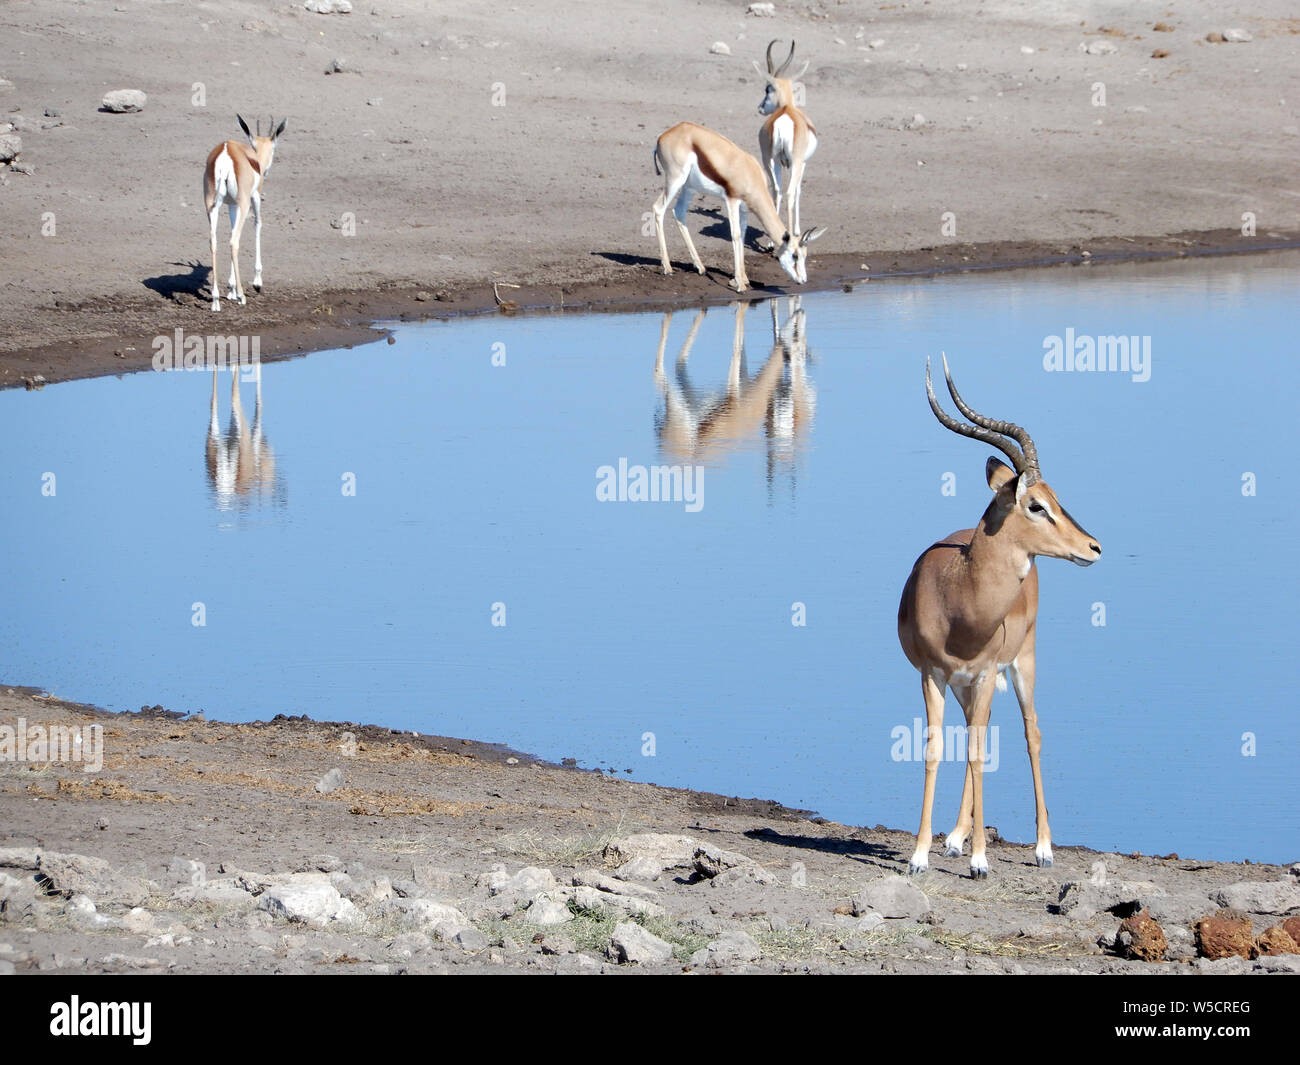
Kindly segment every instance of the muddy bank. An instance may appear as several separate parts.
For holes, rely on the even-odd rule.
[[[991,841],[989,879],[970,881],[967,858],[944,858],[937,839],[929,873],[904,877],[914,838],[908,832],[838,824],[773,802],[659,787],[607,773],[554,766],[504,748],[369,727],[283,718],[241,725],[182,718],[158,707],[135,714],[110,714],[17,688],[0,688],[0,729],[67,726],[85,737],[81,761],[0,760],[0,969],[18,972],[476,972],[724,971],[804,973],[1267,973],[1300,971],[1300,954],[1288,953],[1286,923],[1300,921],[1300,867],[1208,862],[1057,846],[1054,867],[1037,868],[1030,848]],[[1157,937],[1146,924],[1120,923],[1144,910],[1160,926]],[[1199,929],[1196,923],[1227,906],[1238,911]]]

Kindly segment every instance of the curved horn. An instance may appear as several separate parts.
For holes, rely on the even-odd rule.
[[[958,408],[965,417],[975,424],[999,434],[1013,438],[1019,445],[1024,457],[1026,468],[1017,472],[1031,474],[1028,483],[1032,484],[1041,478],[1035,444],[1026,429],[1013,423],[992,419],[978,413],[963,400],[956,389],[944,357],[945,375],[949,391]]]
[[[772,49],[778,43],[775,38],[769,44],[767,48],[766,55],[767,71],[769,75],[776,76],[776,68],[772,56]]]
[[[792,62],[795,50],[795,41],[792,39],[790,51],[786,59],[776,71],[774,76],[783,77]]]
[[[1026,457],[1007,439],[991,426],[982,424],[966,425],[944,412],[938,403],[932,385],[929,360],[927,356],[926,371],[926,387],[929,404],[936,417],[944,427],[954,432],[988,444],[1000,450],[1010,458],[1017,474],[1023,475],[1030,471]],[[945,357],[944,361],[945,375],[948,381],[950,391],[962,412],[970,418],[970,410],[958,396],[953,388]],[[1010,423],[994,423],[1006,425]]]
[[[805,61],[799,73],[793,76],[792,81],[800,81],[810,66],[810,61]]]

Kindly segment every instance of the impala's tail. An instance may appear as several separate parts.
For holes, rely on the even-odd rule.
[[[662,172],[660,165],[659,146],[657,142],[653,152],[653,160],[656,174],[661,176]]]

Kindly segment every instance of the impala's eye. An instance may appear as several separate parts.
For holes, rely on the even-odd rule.
[[[1046,513],[1045,508],[1035,501],[1030,503],[1029,509],[1030,513],[1041,514]]]

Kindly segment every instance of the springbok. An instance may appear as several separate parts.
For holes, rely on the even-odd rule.
[[[771,51],[778,41],[774,40],[769,43],[766,54],[767,74],[754,62],[755,67],[766,79],[765,94],[758,108],[759,114],[768,116],[759,132],[760,154],[770,193],[779,212],[782,203],[781,168],[789,172],[785,196],[788,228],[793,233],[800,233],[801,187],[806,163],[817,150],[818,138],[813,123],[795,103],[795,84],[808,68],[808,63],[792,78],[784,77],[794,57],[795,45],[793,39],[788,57],[778,67],[774,62]]]
[[[799,284],[805,283],[807,246],[826,232],[823,226],[800,235],[784,227],[768,190],[758,160],[724,137],[704,127],[683,121],[659,136],[654,153],[655,172],[664,174],[665,188],[653,208],[663,274],[672,274],[664,232],[664,216],[670,203],[674,205],[674,215],[696,271],[705,273],[685,221],[691,204],[697,192],[719,197],[725,202],[733,246],[734,274],[731,288],[744,293],[749,283],[744,264],[743,248],[748,210],[752,210],[774,244],[771,252],[787,275]]]
[[[277,481],[275,455],[263,433],[262,414],[261,364],[254,364],[256,395],[253,423],[250,427],[245,418],[239,391],[241,369],[237,366],[232,366],[231,419],[226,435],[221,434],[218,417],[218,371],[214,369],[205,459],[209,483],[219,509],[225,510],[264,496],[274,496]]]
[[[1037,556],[1067,559],[1085,567],[1102,554],[1097,541],[1076,523],[1041,477],[1036,449],[1027,431],[1017,425],[984,417],[967,405],[957,391],[944,358],[948,391],[968,425],[945,413],[936,401],[927,360],[926,385],[928,400],[937,419],[946,429],[996,447],[1011,459],[1014,470],[992,456],[986,462],[986,479],[994,495],[976,528],[958,531],[931,546],[916,562],[902,594],[898,614],[898,637],[909,662],[920,671],[928,724],[922,816],[909,871],[926,871],[931,840],[931,815],[938,764],[942,756],[945,686],[951,688],[966,717],[968,748],[966,775],[957,824],[947,837],[945,855],[958,856],[973,825],[971,877],[977,879],[988,876],[982,792],[984,738],[995,687],[1006,690],[1002,674],[1009,675],[1021,707],[1035,793],[1037,837],[1035,855],[1038,866],[1052,865],[1051,838],[1039,764],[1041,741],[1034,703],[1036,618],[1038,599]]]
[[[233,141],[225,141],[212,149],[205,163],[203,183],[205,208],[209,219],[212,261],[211,290],[211,311],[220,311],[220,303],[217,266],[217,231],[219,210],[223,203],[227,204],[231,227],[231,265],[226,298],[237,300],[241,305],[246,303],[238,266],[240,235],[251,205],[255,228],[255,271],[252,284],[260,293],[262,286],[261,231],[261,195],[262,183],[272,164],[276,143],[286,126],[286,119],[276,127],[272,117],[269,135],[262,135],[260,119],[257,124],[258,134],[252,134],[242,116],[237,115],[238,123],[249,140],[249,146]]]
[[[785,326],[780,325],[778,307],[772,301],[773,343],[769,357],[754,375],[748,375],[745,364],[745,302],[736,302],[732,350],[725,389],[709,394],[694,387],[688,374],[688,360],[705,316],[705,309],[697,312],[678,355],[674,374],[670,377],[664,368],[665,351],[672,315],[669,311],[662,319],[653,379],[664,401],[663,416],[655,420],[660,450],[667,456],[691,462],[716,459],[754,439],[760,429],[767,444],[769,479],[774,472],[778,452],[787,460],[811,424],[816,394],[805,372],[806,360],[805,312],[795,305]],[[798,297],[790,297],[791,304],[797,304]]]

